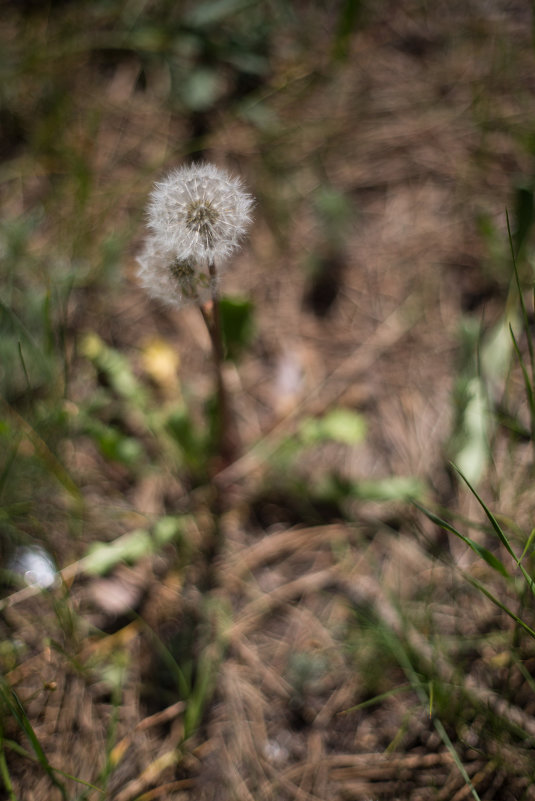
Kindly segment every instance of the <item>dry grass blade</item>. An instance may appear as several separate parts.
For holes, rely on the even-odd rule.
[[[308,594],[314,593],[333,585],[336,573],[335,569],[331,568],[308,574],[275,589],[269,593],[263,594],[246,605],[226,634],[231,641],[244,636],[259,625],[262,618],[274,612],[277,608],[287,605]]]
[[[318,526],[310,528],[294,528],[273,534],[246,548],[242,548],[234,555],[225,561],[225,572],[222,580],[231,588],[233,583],[262,566],[303,548],[314,548],[322,544],[331,547],[338,540],[345,540],[347,533],[346,527],[336,524],[328,526]]]
[[[116,801],[133,801],[141,795],[148,786],[158,781],[163,773],[169,768],[176,766],[182,757],[176,748],[161,755],[151,762],[142,772],[139,777],[132,781],[122,790],[116,796]]]

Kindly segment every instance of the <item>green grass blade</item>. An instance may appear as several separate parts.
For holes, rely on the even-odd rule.
[[[92,790],[94,790],[100,793],[104,793],[104,790],[93,784],[70,774],[58,768],[51,766],[52,770],[67,779],[83,785]],[[21,756],[31,760],[36,760],[36,756],[28,751],[17,743],[11,740],[4,739],[3,743],[8,748]]]
[[[519,561],[519,567],[521,562],[522,562],[531,546],[535,538],[535,527],[531,532],[529,536]]]
[[[454,762],[457,768],[461,774],[472,795],[477,801],[481,801],[481,800],[467,773],[457,752],[442,723],[439,719],[435,718],[433,722],[436,730],[451,755]]]
[[[385,700],[399,693],[412,690],[412,685],[408,683],[394,688],[388,691],[379,694],[361,703],[336,713],[341,716],[349,714],[359,710],[361,710],[380,703]]]
[[[453,526],[436,515],[418,503],[413,501],[414,505],[421,511],[434,523],[440,527],[452,533],[460,539],[467,545],[491,567],[506,578],[510,578],[510,575],[500,559],[488,550],[470,538],[460,532]]]
[[[192,689],[190,679],[178,664],[171,652],[157,634],[141,616],[134,613],[133,616],[139,623],[139,624],[147,634],[173,678],[180,697],[186,701],[190,697]]]
[[[12,420],[14,424],[22,434],[28,437],[34,447],[37,454],[45,465],[56,478],[76,501],[81,504],[83,501],[82,494],[71,476],[63,464],[29,422],[12,407],[4,397],[0,395],[0,406],[8,418]]]
[[[18,743],[10,739],[4,738],[3,742],[5,747],[23,757],[30,759],[34,759],[35,757]]]
[[[466,579],[470,583],[487,597],[494,604],[508,615],[513,620],[526,631],[529,635],[535,639],[535,631],[522,620],[504,604],[498,599],[482,584],[476,579],[468,574],[464,574]]]
[[[456,465],[452,463],[452,467],[460,476],[466,484],[484,511],[492,527],[499,539],[513,559],[518,563],[518,560],[511,546],[507,537],[503,531],[495,517],[491,511],[486,505],[477,492],[462,472]]]
[[[72,775],[60,769],[51,766],[52,770],[56,773],[58,773],[65,778],[74,782],[82,785],[90,789],[103,794],[106,792],[103,789],[87,781]]]
[[[65,786],[57,779],[54,769],[50,764],[20,700],[16,694],[12,689],[3,686],[2,689],[3,696],[6,703],[17,722],[28,738],[38,761],[50,779],[54,786],[58,788],[63,798],[68,801],[68,796]]]
[[[13,331],[16,331],[24,340],[26,342],[33,353],[40,361],[42,363],[44,358],[44,354],[42,350],[32,334],[25,324],[12,309],[1,300],[0,301],[0,311],[4,317],[8,319],[11,324]],[[0,321],[2,318],[0,315]]]
[[[527,685],[529,686],[532,693],[535,697],[535,681],[533,677],[522,661],[513,650],[511,654],[514,664],[524,679]]]
[[[531,438],[535,443],[535,399],[532,382],[530,379],[527,369],[524,363],[520,349],[511,325],[509,327],[516,354],[522,371],[527,398],[530,411],[531,429]]]
[[[535,374],[535,364],[533,343],[530,331],[529,319],[526,307],[524,302],[517,262],[516,259],[508,212],[506,208],[506,219],[509,242],[512,257],[515,280],[518,291],[523,320],[527,339],[532,376]]]
[[[122,699],[122,690],[123,680],[121,676],[113,690],[112,697],[112,712],[109,722],[106,735],[105,761],[98,777],[98,781],[101,787],[95,787],[86,782],[83,783],[91,789],[97,789],[97,791],[105,795],[108,789],[109,780],[114,768],[113,751],[117,743],[117,735]],[[76,801],[84,801],[88,796],[87,792],[84,792],[77,797]]]
[[[195,733],[200,724],[208,702],[214,691],[217,669],[221,661],[221,650],[216,642],[205,648],[200,657],[197,667],[197,674],[190,698],[187,704],[184,719],[184,739],[186,740]]]
[[[535,582],[522,565],[521,560],[517,557],[512,548],[506,535],[503,531],[495,517],[470,483],[458,468],[454,465],[452,465],[467,485],[483,509],[496,534],[508,552],[512,557],[519,568],[531,591],[535,596]]]
[[[28,391],[31,391],[31,384],[24,357],[22,349],[22,344],[20,340],[18,340],[18,351],[19,357],[26,381]]]
[[[413,665],[410,657],[399,638],[395,636],[393,632],[385,632],[387,643],[394,656],[402,669],[423,706],[430,708],[430,700],[421,678]],[[467,773],[457,752],[443,725],[439,719],[434,716],[433,724],[442,741],[450,753],[455,764],[475,800],[480,801],[481,800]]]
[[[12,785],[5,754],[5,741],[3,733],[3,722],[0,718],[0,778],[8,795],[9,801],[18,801]]]
[[[0,776],[3,783],[5,789],[8,795],[9,801],[18,801],[13,788],[11,781],[3,747],[2,748],[0,744]]]
[[[15,461],[22,438],[20,432],[16,437],[15,441],[6,457],[4,464],[0,473],[0,498],[2,497],[3,491],[11,469]]]

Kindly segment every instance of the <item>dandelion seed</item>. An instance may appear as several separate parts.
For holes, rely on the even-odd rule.
[[[162,247],[174,252],[177,258],[188,263],[205,267],[215,263],[220,268],[232,253],[236,251],[251,221],[252,197],[242,189],[241,181],[211,164],[200,164],[177,169],[161,182],[157,183],[151,195],[148,212],[148,223],[153,235]]]

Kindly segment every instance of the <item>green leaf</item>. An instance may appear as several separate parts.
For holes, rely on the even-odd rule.
[[[401,476],[393,476],[381,479],[356,481],[352,485],[352,489],[351,494],[355,497],[363,500],[380,501],[410,501],[425,494],[425,485],[418,478],[409,476],[405,477]]]
[[[128,562],[133,563],[152,552],[153,548],[153,541],[148,531],[139,529],[124,535],[109,543],[95,543],[90,546],[87,555],[84,560],[84,568],[87,573],[99,575],[104,575],[121,562]]]
[[[462,444],[458,449],[455,455],[455,460],[460,466],[463,471],[473,482],[477,482],[485,471],[489,457],[488,433],[490,424],[490,412],[487,393],[482,380],[478,377],[473,377],[466,384],[466,402],[462,415],[461,432]]]
[[[367,428],[365,419],[359,414],[347,409],[335,409],[320,418],[309,418],[302,421],[298,433],[302,442],[306,445],[311,445],[331,440],[350,445],[359,444],[364,440]]]
[[[208,0],[205,2],[195,4],[187,14],[185,20],[188,25],[199,28],[220,23],[227,17],[257,4],[258,0]]]
[[[142,406],[146,401],[146,393],[144,388],[135,376],[132,370],[127,358],[116,350],[106,345],[95,332],[87,335],[82,344],[81,350],[85,357],[92,361],[97,368],[105,374],[111,386],[120,397],[130,401],[136,406]]]
[[[134,438],[126,436],[117,429],[110,426],[101,425],[94,424],[89,432],[96,441],[104,457],[112,461],[116,461],[128,465],[133,465],[140,462],[143,456],[144,452],[143,448],[139,441]]]
[[[235,360],[245,348],[249,346],[252,340],[254,332],[254,305],[250,300],[234,297],[221,297],[220,302],[220,311],[222,331],[226,357]]]
[[[221,78],[215,70],[204,68],[196,68],[184,79],[180,82],[180,95],[183,102],[191,111],[204,111],[212,107],[223,91],[223,83]]]
[[[425,495],[426,487],[420,480],[414,477],[406,477],[394,476],[386,478],[373,480],[350,480],[331,473],[320,481],[312,488],[314,497],[326,501],[333,501],[340,504],[349,499],[380,502],[408,502]]]
[[[169,433],[180,449],[182,457],[189,470],[202,473],[206,465],[206,461],[208,454],[208,446],[205,438],[196,425],[186,406],[182,405],[173,410],[167,419],[165,425]]]
[[[485,341],[480,350],[480,357],[481,373],[489,381],[495,384],[503,381],[507,375],[511,365],[513,349],[509,325],[518,323],[518,315],[511,309],[496,324],[485,337]]]
[[[159,547],[163,546],[179,537],[183,532],[183,517],[177,516],[165,516],[158,520],[154,527],[153,534],[153,539],[156,546]]]

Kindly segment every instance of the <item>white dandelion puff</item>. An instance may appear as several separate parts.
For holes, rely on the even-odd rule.
[[[148,211],[148,223],[153,236],[163,248],[173,252],[179,260],[200,266],[216,264],[219,269],[238,248],[251,222],[252,196],[245,192],[239,179],[230,175],[225,171],[211,164],[196,164],[174,170],[162,181],[156,184],[151,196]]]
[[[148,209],[148,224],[150,233],[137,260],[139,265],[138,276],[141,284],[154,297],[179,307],[193,302],[198,305],[210,335],[216,379],[219,451],[223,464],[230,464],[236,457],[239,439],[231,413],[222,368],[225,356],[224,351],[217,281],[222,268],[227,260],[238,248],[251,222],[252,197],[243,188],[240,180],[209,163],[175,169],[166,179],[156,184],[150,198]]]
[[[209,274],[208,268],[204,265],[199,266],[190,259],[182,259],[177,256],[176,251],[162,244],[156,236],[149,236],[145,241],[143,250],[137,259],[139,267],[138,276],[141,285],[152,297],[177,307],[182,307],[192,303],[205,303],[211,298],[217,287],[217,278]]]
[[[21,547],[17,548],[8,565],[8,570],[18,575],[29,586],[34,586],[43,589],[47,589],[58,583],[59,579],[56,567],[51,557],[44,549],[39,546]]]

